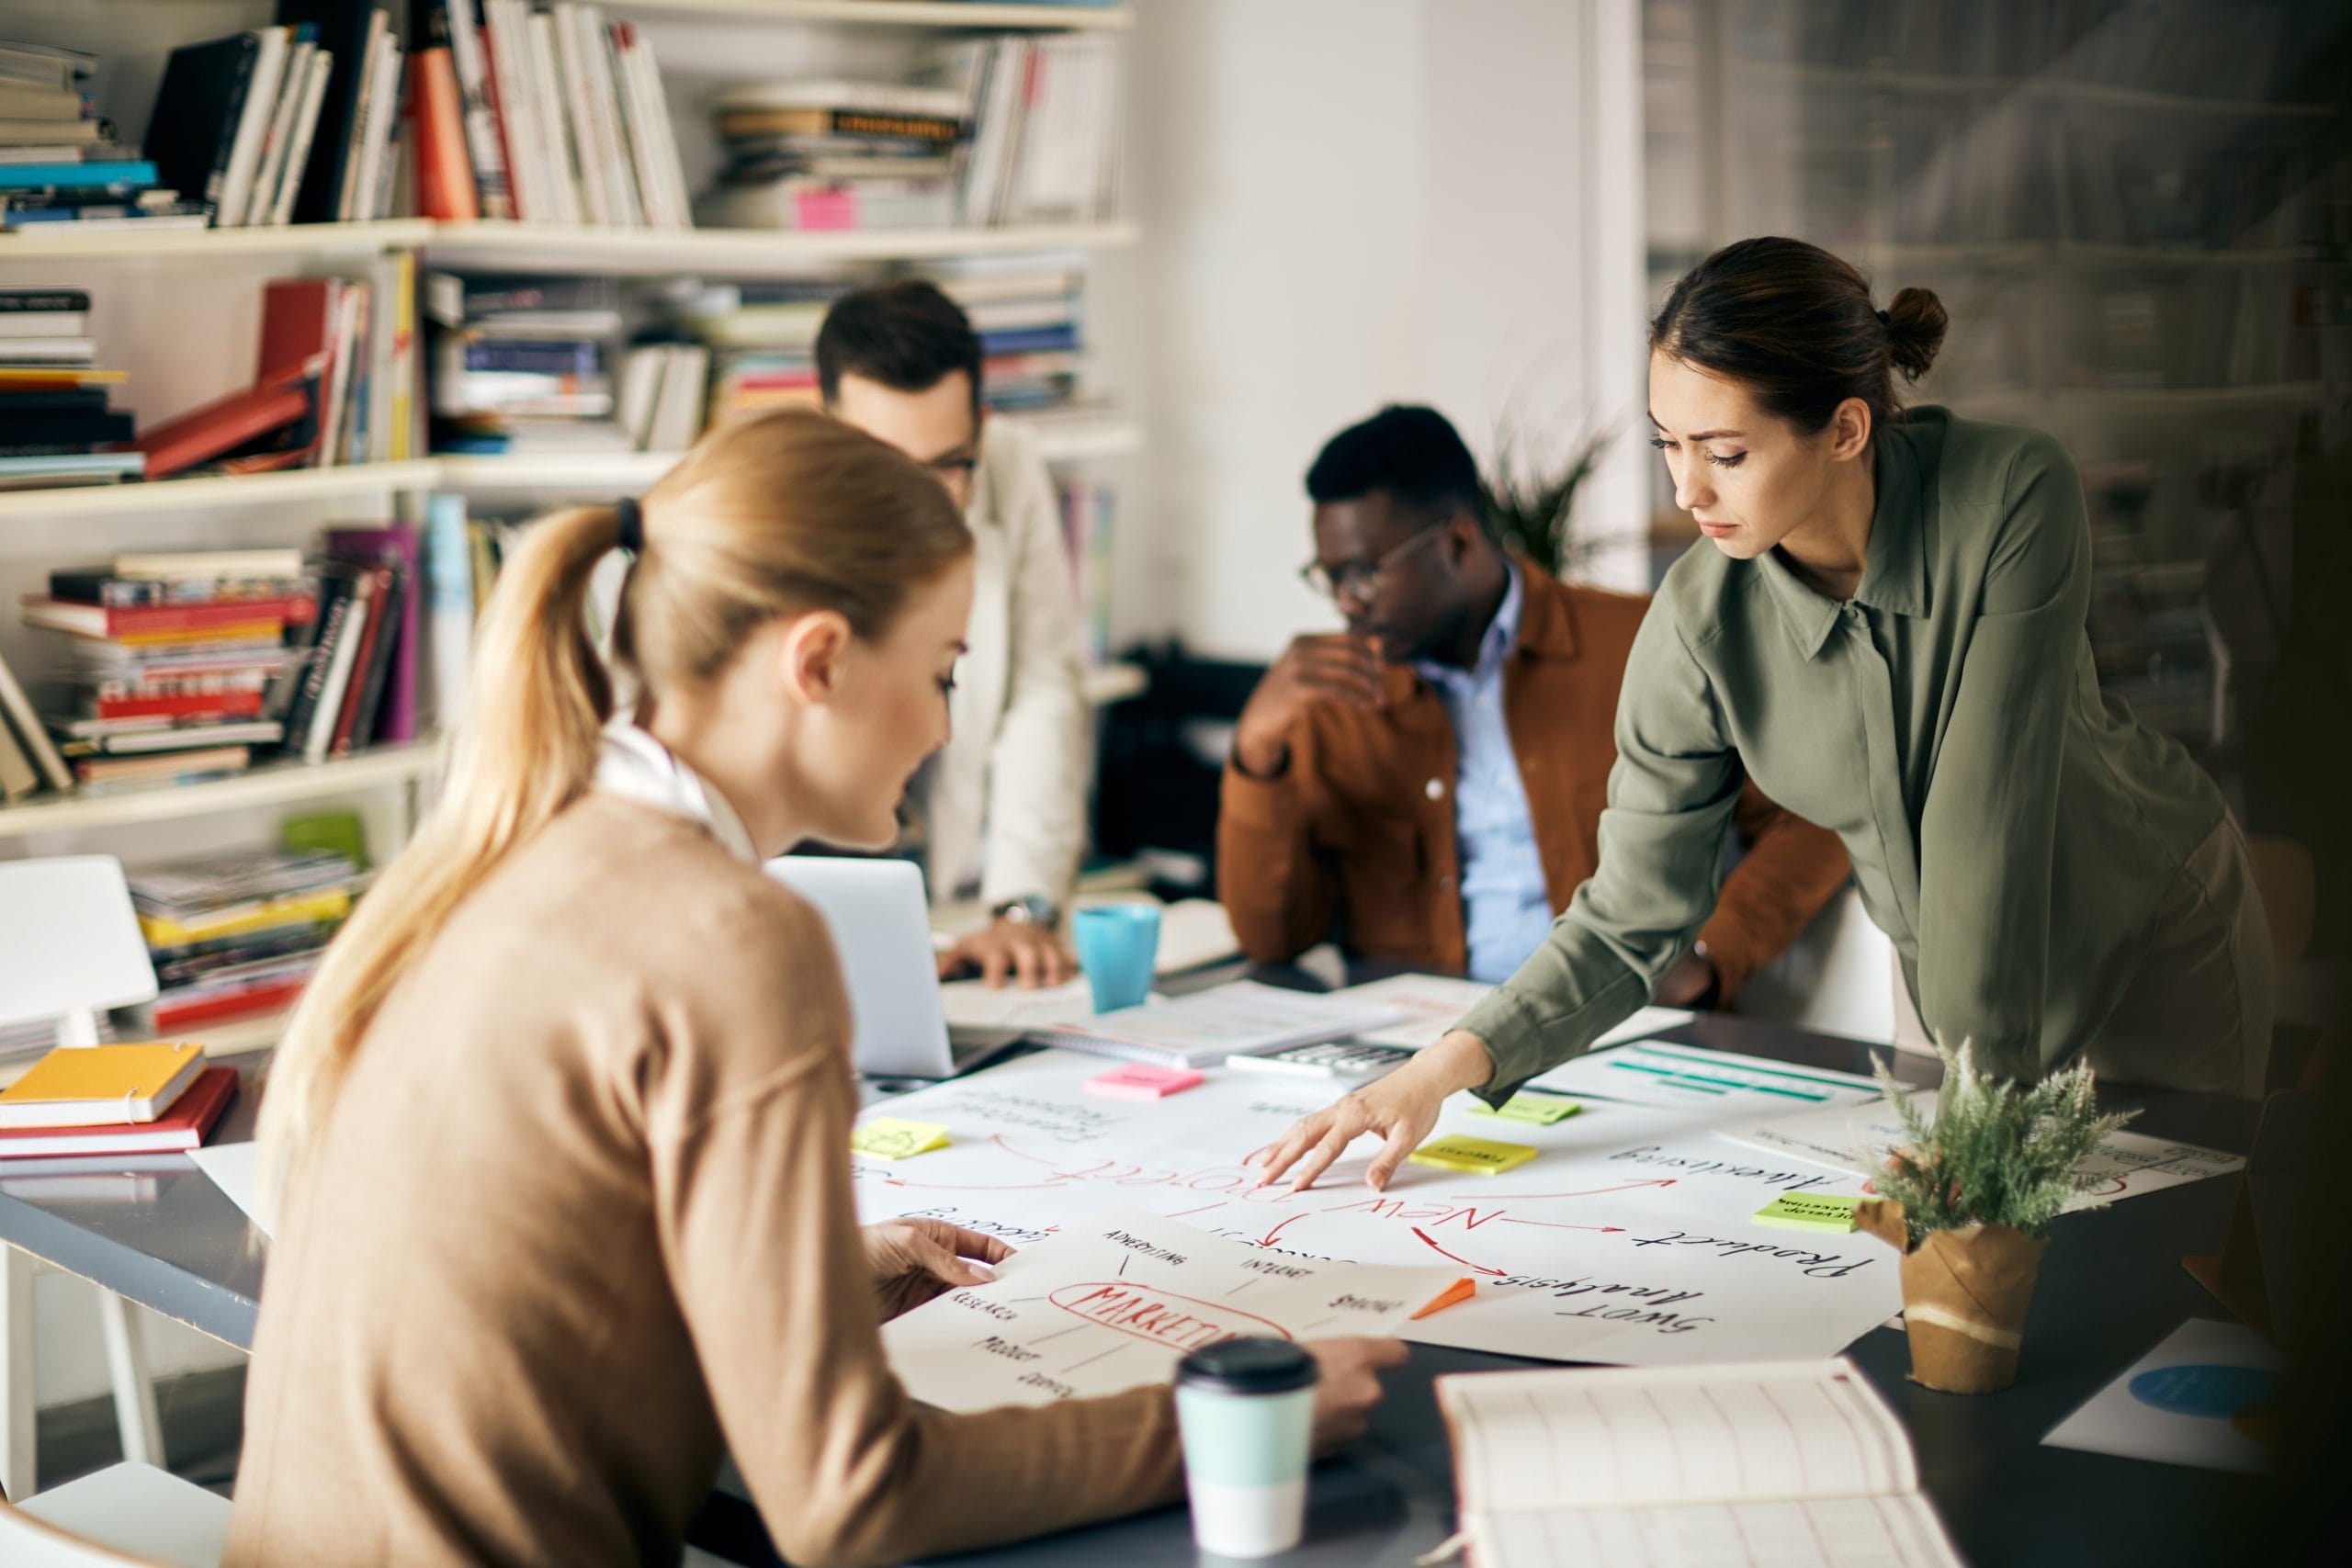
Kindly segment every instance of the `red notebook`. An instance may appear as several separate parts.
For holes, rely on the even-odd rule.
[[[151,479],[163,478],[226,454],[270,434],[286,429],[315,415],[318,366],[305,365],[280,372],[278,378],[225,396],[187,413],[141,433],[130,446],[146,456],[145,476]]]
[[[237,1090],[239,1075],[234,1068],[216,1066],[203,1070],[164,1116],[151,1122],[89,1127],[0,1130],[0,1159],[185,1152],[199,1146]]]

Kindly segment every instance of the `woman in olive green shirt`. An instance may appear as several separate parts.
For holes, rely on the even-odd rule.
[[[1803,242],[1760,238],[1720,250],[1679,283],[1651,329],[1650,417],[1684,507],[1708,537],[1671,568],[1646,616],[1624,676],[1599,865],[1527,964],[1416,1061],[1301,1122],[1263,1157],[1263,1178],[1307,1185],[1363,1133],[1385,1137],[1368,1176],[1378,1188],[1429,1132],[1444,1095],[1465,1088],[1498,1104],[1528,1077],[1574,1055],[1638,1007],[1713,908],[1723,827],[1747,771],[1775,801],[1842,837],[1867,911],[1892,941],[1924,1023],[2005,1076],[2031,1079],[2086,1052],[2102,1075],[2170,1087],[2259,1094],[2267,1056],[2272,992],[2267,934],[2239,833],[2216,786],[2181,750],[2099,691],[2085,626],[2091,568],[2085,500],[2071,459],[2048,435],[1894,406],[1893,371],[1915,380],[1931,363],[1947,321],[1933,293],[1905,288],[1881,312],[1853,267]]]

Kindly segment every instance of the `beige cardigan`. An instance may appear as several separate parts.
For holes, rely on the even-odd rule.
[[[598,792],[567,810],[467,900],[387,998],[280,1219],[256,1334],[228,1562],[232,1565],[673,1562],[684,1524],[730,1450],[781,1551],[795,1563],[886,1562],[1043,1533],[1175,1498],[1182,1483],[1170,1400],[1164,1386],[1051,1407],[956,1416],[912,1404],[882,1359],[875,1289],[855,1225],[846,1141],[857,1099],[846,1058],[847,1006],[820,918],[685,818]]]

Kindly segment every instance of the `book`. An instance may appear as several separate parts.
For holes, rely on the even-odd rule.
[[[1796,1568],[1864,1562],[1895,1568],[1963,1568],[1933,1507],[1922,1494],[1911,1443],[1892,1408],[1848,1359],[1821,1361],[1755,1362],[1663,1368],[1608,1368],[1442,1375],[1436,1397],[1453,1439],[1461,1529],[1476,1568],[1510,1568],[1581,1562],[1685,1562]]]
[[[381,693],[380,723],[368,723],[370,715],[363,715],[357,737],[361,744],[373,738],[398,743],[416,739],[421,628],[424,614],[420,578],[422,541],[415,525],[395,522],[380,527],[341,527],[329,530],[324,542],[331,559],[371,562],[389,567],[394,575],[383,614],[390,620],[392,632],[382,676],[373,678]]]
[[[84,116],[82,94],[70,88],[59,88],[0,82],[0,119],[76,121]]]
[[[375,62],[376,40],[384,35],[390,19],[383,8],[356,5],[353,0],[278,0],[276,19],[280,25],[314,25],[321,52],[331,57],[307,164],[299,179],[290,218],[299,222],[334,221],[348,209],[350,183],[356,179],[348,155],[356,144],[361,87]]]
[[[381,649],[389,645],[395,579],[390,567],[363,567],[354,592],[367,610],[352,660],[350,676],[334,723],[327,754],[336,756],[348,754],[366,737],[358,727],[367,715],[370,684],[379,680]]]
[[[283,739],[283,725],[273,720],[256,719],[243,722],[232,721],[178,728],[128,728],[115,731],[105,731],[59,742],[61,752],[70,757],[144,755],[229,746],[276,746]],[[81,729],[81,724],[65,728]]]
[[[307,83],[311,60],[316,50],[313,28],[278,29],[291,34],[265,129],[260,154],[244,204],[236,220],[238,226],[262,226],[269,223],[295,134],[295,125]]]
[[[0,728],[6,728],[49,785],[61,791],[71,789],[74,781],[71,769],[46,731],[46,728],[4,656],[0,656]]]
[[[119,554],[112,559],[111,573],[114,578],[135,580],[202,580],[217,588],[221,582],[283,581],[298,579],[304,573],[303,553],[295,547],[255,547],[248,548]]]
[[[481,217],[493,220],[517,217],[508,182],[505,158],[500,139],[477,0],[435,0],[435,9],[442,12],[450,47],[463,130]]]
[[[429,14],[434,30],[427,32],[425,45],[410,56],[408,106],[415,160],[417,212],[422,216],[445,220],[474,221],[481,214],[456,63],[447,41],[445,12],[435,6]]]
[[[281,927],[316,924],[342,919],[352,908],[353,895],[348,884],[340,882],[326,887],[212,909],[183,919],[150,912],[144,899],[139,916],[141,932],[153,949],[166,950],[223,940]]]
[[[26,1128],[0,1131],[0,1160],[44,1157],[117,1156],[158,1153],[184,1153],[199,1146],[235,1096],[240,1077],[232,1066],[205,1066],[165,1113],[148,1122],[80,1128]]]
[[[175,188],[215,215],[220,212],[241,123],[263,49],[261,31],[255,30],[172,50],[146,131],[147,180]]]
[[[30,455],[0,457],[0,490],[47,488],[62,485],[112,483],[140,478],[147,461],[141,453],[118,453]]]
[[[257,46],[249,80],[239,112],[214,217],[216,227],[243,227],[263,157],[269,125],[277,108],[293,30],[283,26],[254,29]]]
[[[75,603],[28,593],[23,599],[25,625],[70,633],[77,637],[130,643],[276,637],[289,621],[309,613],[309,600],[294,596],[267,600],[233,600],[216,603],[129,606]]]
[[[271,227],[289,224],[312,153],[328,88],[334,75],[335,58],[331,50],[313,47],[308,56],[286,154],[274,188],[270,210],[262,220]]]
[[[141,433],[132,446],[145,457],[145,476],[156,479],[224,456],[266,436],[293,431],[318,414],[318,367],[302,367],[275,379],[245,388]],[[316,438],[307,441],[298,438],[291,443],[297,458]]]
[[[1035,1043],[1167,1066],[1197,1067],[1219,1063],[1227,1057],[1337,1040],[1394,1022],[1399,1015],[1395,1009],[1323,994],[1296,991],[1245,980],[1110,1012],[1035,1022],[1024,1032]]]
[[[76,759],[71,764],[75,780],[89,793],[104,794],[111,787],[153,785],[159,781],[193,782],[242,771],[251,763],[250,747],[233,744],[143,756]]]
[[[200,1044],[172,1043],[135,1043],[56,1047],[0,1094],[0,1129],[93,1126],[151,1122],[165,1112],[204,1068],[204,1051]]]
[[[289,723],[289,739],[300,733],[303,760],[313,763],[323,762],[331,752],[362,641],[370,621],[375,581],[372,572],[361,571],[351,575],[337,603],[341,615],[331,641],[322,643],[317,653],[319,682],[314,692],[305,688],[313,700],[303,730],[297,732]]]

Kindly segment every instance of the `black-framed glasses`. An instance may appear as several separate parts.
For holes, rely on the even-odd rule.
[[[1450,517],[1426,525],[1413,536],[1374,560],[1345,563],[1335,569],[1328,569],[1319,561],[1310,561],[1299,569],[1299,576],[1311,589],[1335,601],[1343,594],[1367,604],[1379,596],[1389,570],[1410,551],[1445,528],[1453,519]]]

